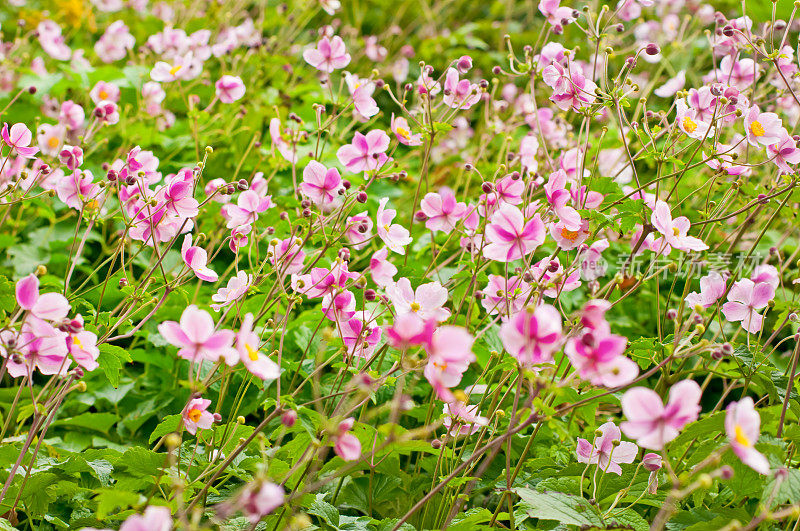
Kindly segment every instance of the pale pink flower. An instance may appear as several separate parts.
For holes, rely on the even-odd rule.
[[[565,347],[565,352],[579,376],[593,384],[611,388],[623,386],[632,382],[639,374],[638,364],[623,355],[627,344],[627,339],[623,336],[611,334],[608,330],[608,324],[597,328],[585,330],[581,335],[569,339]]]
[[[352,292],[348,290],[337,292],[332,292],[325,295],[322,300],[321,305],[322,310],[325,317],[332,321],[336,322],[349,320],[356,314],[356,302],[355,297]]]
[[[800,161],[800,151],[794,138],[788,134],[785,129],[781,129],[780,140],[774,144],[767,146],[767,153],[770,159],[781,169],[781,173],[789,174],[795,171],[790,165],[797,165]]]
[[[228,220],[226,226],[228,228],[233,228],[244,225],[252,225],[258,218],[258,214],[264,212],[274,206],[271,196],[261,196],[255,191],[250,189],[241,193],[238,198],[236,205],[230,204],[224,205],[223,208]]]
[[[245,93],[245,86],[241,78],[237,76],[223,75],[215,84],[215,91],[216,95],[222,103],[229,104],[241,99]]]
[[[92,371],[99,367],[97,360],[100,353],[97,344],[97,335],[90,331],[83,329],[84,320],[79,313],[69,324],[68,331],[67,344],[70,356],[74,359],[76,363],[88,371]],[[73,327],[78,329],[77,333],[71,330]]]
[[[58,117],[59,123],[74,131],[79,129],[85,124],[85,112],[82,106],[71,100],[67,100],[61,105]]]
[[[109,25],[103,35],[95,42],[94,49],[100,59],[105,63],[109,63],[123,59],[127,55],[128,51],[132,50],[135,44],[135,39],[127,27],[122,21],[118,20]]]
[[[438,324],[433,320],[425,321],[414,313],[407,313],[405,314],[397,315],[393,320],[391,325],[386,327],[387,343],[398,350],[405,350],[413,346],[417,346],[431,343],[432,335]]]
[[[39,148],[30,146],[32,139],[32,133],[24,123],[17,123],[11,126],[10,131],[8,124],[4,122],[0,135],[2,141],[20,156],[31,160],[39,150]]]
[[[239,271],[236,276],[229,279],[226,287],[220,288],[216,294],[212,295],[212,300],[216,303],[211,305],[212,309],[218,311],[223,308],[242,298],[249,289],[253,281],[252,276],[243,271]]]
[[[725,429],[728,440],[735,454],[747,465],[760,474],[768,475],[770,471],[770,464],[764,455],[753,447],[760,435],[760,417],[754,406],[752,398],[745,397],[739,401],[730,403],[726,409]]]
[[[41,124],[37,133],[37,141],[43,155],[54,157],[57,156],[64,142],[66,135],[66,128],[59,124]]]
[[[749,279],[741,279],[733,285],[728,293],[727,300],[722,306],[722,313],[729,322],[741,322],[742,327],[747,331],[756,334],[762,329],[763,315],[759,314],[758,310],[765,308],[775,295],[775,288],[767,283],[756,283]]]
[[[251,524],[256,524],[269,514],[282,505],[285,499],[285,493],[282,487],[274,483],[265,481],[265,482],[254,483],[247,487],[241,496],[240,501],[242,507],[242,511]]]
[[[17,281],[15,288],[15,294],[18,305],[23,309],[29,311],[37,318],[56,322],[65,319],[70,309],[70,305],[65,297],[59,293],[52,292],[43,294],[39,293],[39,280],[36,275],[31,274]]]
[[[441,326],[433,333],[430,343],[424,348],[428,354],[428,362],[423,371],[426,378],[440,399],[449,403],[455,399],[449,389],[459,384],[463,375],[470,363],[476,359],[472,351],[474,339],[466,329],[456,326]]]
[[[207,252],[201,247],[192,245],[192,234],[186,234],[182,243],[181,254],[185,264],[194,272],[196,276],[202,280],[209,282],[216,282],[219,275],[207,266],[208,260]]]
[[[299,186],[299,191],[313,203],[324,212],[329,212],[338,206],[342,202],[340,192],[344,190],[339,172],[336,168],[327,168],[322,164],[316,161],[310,161],[303,171],[303,181]]]
[[[486,258],[502,262],[510,262],[521,258],[531,253],[545,241],[545,227],[538,213],[531,219],[526,222],[522,213],[515,205],[502,204],[492,215],[485,231],[485,237],[488,243],[483,249],[483,254]]]
[[[111,101],[100,101],[95,107],[93,114],[101,123],[112,125],[118,123],[120,118],[117,104]]]
[[[346,221],[347,230],[346,228],[345,236],[355,249],[360,249],[364,248],[372,237],[373,222],[369,216],[367,210],[353,216],[349,216]]]
[[[148,506],[142,515],[134,514],[128,517],[120,526],[119,531],[170,531],[173,526],[173,522],[169,508],[161,506]]]
[[[417,146],[423,144],[421,133],[412,133],[411,127],[406,119],[400,116],[396,117],[392,113],[390,125],[392,131],[400,143],[409,146]]]
[[[279,118],[271,118],[269,129],[272,145],[277,148],[280,154],[290,163],[295,164],[298,159],[298,146],[294,143],[290,132],[282,130],[281,122]]]
[[[370,260],[370,273],[373,280],[377,285],[385,287],[395,284],[393,278],[398,271],[397,267],[392,264],[388,259],[389,248],[383,247],[374,253]]]
[[[688,236],[688,232],[691,226],[689,219],[684,216],[673,219],[668,205],[665,201],[657,200],[651,218],[652,225],[664,236],[664,241],[672,247],[685,251],[700,251],[708,249],[708,245],[698,238]]]
[[[58,198],[68,206],[77,210],[82,210],[88,203],[96,201],[99,197],[102,191],[98,183],[94,183],[92,172],[88,170],[75,170],[73,173],[62,178],[58,183],[56,187]]]
[[[270,358],[260,351],[259,346],[261,342],[259,336],[253,332],[253,324],[254,318],[252,313],[247,313],[242,322],[240,330],[236,335],[236,347],[239,358],[245,366],[249,372],[263,380],[276,380],[280,375],[280,367]]]
[[[302,240],[296,237],[290,237],[285,239],[271,242],[268,248],[268,257],[270,262],[280,274],[296,274],[301,272],[303,268],[303,264],[306,254],[302,249]]]
[[[460,401],[456,401],[445,403],[443,407],[443,415],[444,413],[443,425],[451,435],[471,435],[478,431],[483,427],[488,425],[488,418],[479,415],[478,405],[467,405]]]
[[[665,83],[654,90],[653,93],[660,98],[670,98],[676,94],[679,91],[684,88],[686,81],[685,70],[680,70],[674,77],[669,79]]]
[[[76,170],[83,162],[83,150],[78,146],[65,145],[61,150],[58,157],[60,162],[66,166],[70,170]]]
[[[183,311],[179,322],[171,321],[165,321],[158,326],[159,333],[172,345],[179,347],[178,356],[193,362],[211,361],[215,362],[221,358],[231,367],[239,360],[238,352],[231,346],[234,338],[234,333],[229,330],[215,330],[215,325],[210,314],[194,305],[190,305]]]
[[[342,69],[350,63],[351,57],[347,52],[344,43],[340,36],[335,36],[331,39],[325,35],[317,44],[316,48],[308,48],[303,53],[303,57],[307,63],[323,72],[331,73],[336,69]]]
[[[543,304],[535,308],[529,307],[513,315],[501,325],[499,335],[505,349],[523,366],[530,366],[550,362],[553,354],[558,348],[561,342],[562,324],[561,316],[555,308],[547,304]]]
[[[594,440],[594,444],[583,438],[578,438],[576,451],[578,463],[597,464],[601,471],[622,475],[620,464],[628,464],[634,461],[638,453],[638,446],[631,442],[621,440],[621,431],[614,423],[609,421],[597,428],[602,433]]]
[[[361,455],[361,444],[357,437],[350,432],[353,428],[355,419],[351,417],[340,422],[337,428],[337,433],[332,437],[334,442],[334,449],[337,455],[346,461],[356,461]]]
[[[98,81],[91,90],[89,94],[92,101],[96,104],[102,101],[106,101],[119,102],[120,96],[120,89],[116,84],[103,81]]]
[[[511,313],[516,313],[522,310],[531,290],[531,286],[521,278],[517,276],[512,276],[507,279],[503,276],[489,274],[487,286],[482,289],[481,304],[489,315],[494,315],[499,313],[505,316]]]
[[[405,247],[412,242],[409,231],[400,224],[391,224],[396,215],[396,211],[392,209],[386,209],[386,205],[388,201],[388,197],[384,197],[380,201],[377,213],[377,232],[379,237],[391,251],[403,255],[405,254]]]
[[[457,70],[451,67],[447,71],[444,84],[444,95],[443,100],[446,105],[455,109],[468,109],[480,101],[481,97],[481,91],[478,85],[471,83],[466,79],[459,79],[459,74]]]
[[[387,288],[387,294],[392,302],[397,314],[415,313],[424,320],[434,319],[441,322],[447,319],[450,315],[450,311],[442,306],[447,303],[448,292],[440,283],[436,281],[421,285],[414,292],[408,279],[404,277],[398,280],[396,284]]]
[[[759,108],[754,105],[747,112],[744,118],[747,142],[753,146],[768,146],[780,142],[784,131],[780,117],[776,114],[771,112],[760,112]]]
[[[420,203],[421,211],[427,216],[426,227],[434,232],[441,231],[449,234],[456,226],[459,220],[463,218],[467,211],[467,207],[465,203],[457,201],[453,192],[448,188],[444,188],[438,193],[430,192],[424,196]]]
[[[353,173],[365,172],[378,170],[386,164],[390,159],[385,153],[389,146],[390,140],[387,134],[381,130],[373,130],[364,135],[359,132],[355,133],[352,143],[340,147],[337,152],[337,157],[341,164],[345,166],[347,170]]]
[[[667,404],[663,403],[661,397],[653,390],[641,386],[628,390],[621,399],[623,413],[628,420],[621,424],[622,431],[629,437],[635,439],[640,446],[654,450],[661,450],[666,443],[674,440],[685,425],[696,420],[701,409],[699,403],[702,392],[700,386],[692,380],[682,380],[671,387]]]
[[[726,282],[722,275],[717,272],[712,272],[700,279],[700,292],[691,292],[686,296],[685,303],[689,308],[693,308],[698,305],[704,308],[709,308],[714,305],[724,295],[726,288]]]
[[[706,138],[713,137],[714,133],[714,127],[708,122],[703,120],[696,108],[689,107],[684,99],[679,99],[676,105],[676,122],[681,131],[691,138],[699,140]]]
[[[207,409],[211,404],[211,400],[200,398],[193,398],[186,405],[182,412],[182,416],[185,428],[190,434],[195,435],[199,429],[210,429],[214,422],[214,414]]]

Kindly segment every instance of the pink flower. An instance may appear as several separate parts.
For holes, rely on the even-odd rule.
[[[212,300],[217,304],[211,304],[212,309],[219,311],[220,309],[229,305],[243,297],[252,284],[252,276],[240,270],[235,277],[231,277],[225,287],[218,290],[216,294],[212,295]]]
[[[43,20],[36,28],[39,41],[44,51],[54,59],[61,61],[69,60],[72,55],[72,51],[65,43],[65,39],[62,34],[62,31],[58,24],[51,20]]]
[[[363,359],[369,358],[380,340],[382,333],[382,329],[373,322],[365,312],[358,312],[355,316],[345,321],[339,323],[338,327],[342,341],[346,348],[346,357],[357,357]]]
[[[700,251],[708,249],[708,245],[698,238],[688,236],[688,232],[691,226],[689,219],[684,216],[673,219],[668,205],[665,201],[657,200],[651,217],[651,221],[656,229],[664,236],[664,241],[669,245],[675,248],[685,251]]]
[[[15,288],[15,293],[17,302],[21,309],[30,311],[33,315],[40,319],[57,322],[65,319],[70,309],[70,305],[65,297],[59,293],[54,292],[42,294],[39,293],[39,279],[33,273],[17,281]]]
[[[364,135],[358,132],[355,133],[352,143],[340,147],[337,152],[338,161],[345,166],[347,170],[353,173],[365,172],[378,170],[388,162],[389,158],[385,153],[389,146],[390,140],[387,134],[381,130],[373,130]]]
[[[438,193],[431,192],[425,195],[420,204],[421,211],[427,216],[426,227],[434,232],[441,231],[449,234],[455,228],[457,223],[466,214],[467,208],[466,204],[462,202],[457,202],[453,191],[448,188],[444,188]]]
[[[670,98],[676,94],[680,90],[684,88],[686,81],[685,70],[681,70],[674,77],[669,79],[665,83],[654,90],[653,93],[660,98]]]
[[[774,289],[777,289],[780,284],[780,274],[775,266],[768,264],[760,264],[754,268],[754,270],[750,278],[755,284],[765,283],[769,285]]]
[[[760,417],[754,406],[752,398],[746,397],[738,402],[731,402],[726,409],[725,426],[725,431],[734,453],[740,458],[742,462],[761,474],[768,475],[770,471],[770,466],[765,456],[753,447],[760,435]]]
[[[536,158],[539,147],[539,142],[537,137],[532,134],[528,134],[521,140],[519,152],[521,167],[531,174],[535,173],[538,169],[538,162]]]
[[[780,140],[774,144],[767,146],[767,153],[770,158],[780,168],[782,173],[791,173],[795,170],[789,164],[795,165],[800,163],[800,152],[795,141],[788,133],[785,129],[781,129]]]
[[[120,97],[120,89],[116,84],[103,81],[98,81],[90,91],[90,97],[95,104],[97,104],[102,101],[107,101],[118,102]]]
[[[259,346],[261,342],[259,336],[253,332],[253,324],[254,318],[252,313],[247,313],[242,322],[240,330],[236,335],[236,347],[239,358],[245,366],[249,372],[263,380],[276,380],[280,375],[280,368],[276,363],[259,350]]]
[[[207,410],[211,403],[211,400],[200,398],[193,398],[186,405],[182,412],[182,416],[186,430],[191,434],[195,435],[198,429],[210,429],[214,421],[214,414]]]
[[[279,241],[275,244],[276,239],[271,242],[268,248],[268,256],[271,264],[276,267],[274,269],[282,274],[296,274],[303,270],[303,264],[306,254],[302,249],[302,240],[296,237],[291,237]]]
[[[425,347],[428,357],[428,362],[423,371],[426,378],[440,399],[449,402],[455,400],[449,389],[459,384],[463,375],[470,363],[476,359],[472,351],[474,339],[466,329],[456,326],[442,326],[433,333],[430,343]]]
[[[345,290],[346,291],[328,293],[323,297],[321,305],[325,317],[336,322],[349,320],[356,314],[356,304],[355,297],[351,291]]]
[[[216,95],[222,103],[229,104],[241,99],[245,93],[245,86],[241,78],[237,76],[223,75],[215,84],[215,91]]]
[[[244,225],[251,225],[258,219],[258,215],[273,207],[271,196],[262,197],[255,190],[250,189],[241,193],[238,198],[236,205],[230,204],[224,206],[223,208],[228,220],[227,224],[227,228],[233,228]]]
[[[29,376],[34,369],[38,369],[43,375],[66,374],[71,363],[67,356],[67,334],[57,329],[50,324],[34,316],[28,315],[24,321],[18,335],[8,329],[0,332],[0,353],[4,357],[9,357],[9,350],[7,346],[11,341],[15,341],[14,349],[20,354],[22,359],[18,360],[13,356],[7,360],[7,370],[12,377]]]
[[[699,305],[705,308],[709,308],[715,304],[724,294],[726,289],[726,284],[725,280],[719,272],[712,272],[700,279],[700,292],[692,292],[688,294],[685,300],[686,305],[691,308]]]
[[[96,106],[93,112],[94,116],[102,123],[112,125],[119,122],[119,114],[117,104],[111,101],[101,101]]]
[[[119,531],[170,531],[173,526],[173,522],[169,508],[161,506],[148,506],[142,515],[135,514],[128,517],[119,528]]]
[[[547,304],[543,304],[535,308],[530,307],[513,315],[501,325],[499,335],[505,349],[523,366],[530,366],[550,362],[554,351],[558,348],[561,340],[562,326],[561,316],[555,308]]]
[[[424,321],[415,313],[398,314],[393,320],[391,326],[386,327],[387,343],[399,350],[405,350],[413,346],[417,346],[430,343],[432,339],[432,335],[436,328],[437,324],[435,320]]]
[[[469,406],[460,401],[456,401],[445,403],[443,407],[443,413],[445,416],[443,420],[443,426],[448,429],[450,435],[470,435],[478,431],[484,426],[488,426],[488,418],[479,415],[478,405],[473,405]]]
[[[66,129],[63,125],[42,124],[37,133],[37,141],[43,155],[55,157],[59,152],[66,136]]]
[[[677,124],[681,131],[691,138],[699,140],[706,138],[713,137],[714,133],[714,129],[709,122],[703,120],[698,110],[694,107],[690,108],[684,99],[679,99],[676,105],[676,118]]]
[[[58,117],[59,123],[74,131],[79,129],[85,124],[85,112],[82,106],[71,100],[67,100],[61,105]]]
[[[458,71],[452,67],[447,69],[444,85],[444,95],[443,100],[446,105],[455,109],[468,109],[480,101],[481,97],[481,92],[478,85],[470,83],[467,79],[460,80]]]
[[[80,147],[76,146],[65,145],[59,153],[59,160],[62,164],[66,165],[69,170],[76,170],[83,162],[83,151]]]
[[[347,72],[345,74],[345,80],[352,97],[355,111],[356,118],[360,121],[366,121],[373,116],[377,114],[380,110],[372,96],[375,89],[375,84],[369,80],[361,79],[354,75]]]
[[[75,327],[80,329],[76,332],[70,331],[67,340],[67,344],[69,353],[78,365],[89,371],[95,370],[99,365],[97,362],[100,352],[97,346],[97,335],[87,330],[83,329],[83,319],[81,315],[77,315],[70,323],[70,328]]]
[[[32,133],[24,123],[17,123],[11,126],[10,131],[7,123],[4,123],[0,136],[5,144],[10,147],[20,156],[25,158],[32,159],[39,149],[35,147],[29,147],[32,141]]]
[[[626,385],[632,382],[639,373],[638,365],[627,357],[623,356],[628,340],[623,336],[610,334],[607,325],[601,327],[587,330],[577,337],[569,338],[565,348],[565,352],[579,376],[595,385],[599,385],[611,388]]]
[[[612,422],[608,422],[597,428],[602,434],[594,440],[594,445],[585,439],[579,438],[577,444],[577,461],[581,463],[597,464],[602,471],[621,475],[622,471],[620,464],[628,464],[634,461],[638,453],[638,446],[631,442],[621,441],[621,430]]]
[[[354,216],[349,216],[346,221],[347,231],[346,229],[345,236],[355,249],[360,249],[366,246],[372,235],[373,222],[369,216],[367,210]]]
[[[674,440],[685,425],[696,420],[701,409],[699,403],[702,392],[700,386],[692,380],[682,380],[671,387],[667,404],[665,405],[658,394],[650,389],[639,387],[628,390],[621,399],[622,410],[628,420],[621,424],[622,431],[629,437],[635,439],[640,446],[654,450],[661,450],[666,442]]]
[[[550,24],[558,27],[562,27],[562,21],[566,21],[570,22],[574,20],[572,8],[565,6],[560,6],[560,0],[540,0],[538,7],[539,11],[545,16]]]
[[[512,276],[507,279],[503,276],[490,274],[488,277],[488,282],[486,286],[482,291],[481,303],[488,314],[493,315],[500,313],[505,316],[511,313],[516,313],[522,310],[529,294],[531,290],[531,286],[521,278],[516,276]]]
[[[510,262],[521,258],[532,252],[545,241],[545,230],[544,225],[538,213],[530,220],[526,222],[521,211],[513,205],[503,204],[492,215],[485,231],[485,236],[489,243],[483,248],[483,254],[486,258],[502,262]]]
[[[422,135],[418,133],[412,134],[410,125],[404,117],[396,117],[392,113],[390,126],[396,137],[399,142],[407,146],[417,146],[422,144]]]
[[[289,131],[282,131],[281,122],[278,118],[271,119],[269,128],[272,145],[276,147],[281,155],[290,163],[295,164],[298,159],[297,146],[294,142],[292,137]]]
[[[447,319],[450,315],[450,311],[442,306],[447,303],[448,291],[437,281],[421,285],[414,292],[408,279],[403,277],[393,286],[387,287],[387,293],[395,308],[397,314],[415,313],[424,320],[434,319],[441,322]]]
[[[347,52],[344,43],[340,36],[335,36],[330,40],[326,35],[317,44],[317,48],[308,48],[303,53],[303,57],[307,63],[323,72],[331,73],[336,69],[342,69],[350,63],[351,57]]]
[[[351,433],[355,420],[351,417],[340,422],[337,428],[337,433],[333,436],[334,444],[334,449],[337,455],[346,461],[356,461],[361,455],[361,444],[357,437]]]
[[[324,212],[328,212],[334,209],[342,201],[339,192],[344,190],[339,172],[336,168],[327,168],[322,164],[316,161],[311,161],[306,167],[303,172],[303,181],[299,187],[300,192]]]
[[[236,254],[240,248],[248,244],[248,235],[252,230],[252,225],[243,225],[232,229],[229,244],[230,249]]]
[[[129,50],[132,50],[135,44],[135,39],[127,27],[122,21],[118,20],[109,25],[103,35],[95,42],[94,49],[100,59],[105,63],[109,63],[123,59]]]
[[[349,281],[358,277],[359,273],[352,273],[348,271],[347,262],[337,260],[329,269],[315,267],[308,274],[302,275],[293,275],[292,280],[292,287],[309,298],[321,297],[336,290],[336,288],[344,288]]]
[[[405,255],[405,247],[412,242],[409,231],[400,224],[391,224],[397,214],[395,210],[385,208],[388,201],[388,197],[384,197],[380,201],[377,213],[377,229],[378,235],[390,250],[401,255]]]
[[[192,245],[192,238],[191,234],[186,234],[181,249],[181,254],[185,264],[194,272],[196,276],[202,280],[215,283],[218,279],[218,274],[212,270],[207,266],[208,258],[205,249]]]
[[[262,520],[263,517],[269,514],[282,505],[285,499],[285,493],[282,487],[272,482],[259,482],[247,487],[241,496],[242,511],[251,523],[255,524]]]
[[[588,220],[582,220],[580,227],[572,231],[564,221],[560,221],[550,226],[550,234],[561,249],[568,250],[574,249],[584,242],[590,234]]]
[[[90,170],[75,170],[72,174],[64,177],[60,180],[56,186],[56,191],[59,199],[68,206],[77,210],[82,210],[85,205],[93,201],[97,200],[101,192],[99,184],[93,182],[93,176]]]
[[[762,329],[763,316],[756,311],[765,308],[775,295],[775,288],[767,283],[756,283],[749,279],[742,279],[734,284],[728,293],[728,301],[723,304],[722,313],[729,322],[735,322],[740,321],[743,328],[750,333],[757,333]]]
[[[159,332],[170,344],[179,348],[178,355],[182,358],[193,362],[216,361],[222,358],[229,366],[233,366],[239,359],[237,351],[231,346],[235,335],[229,330],[222,330],[216,331],[212,317],[206,311],[198,309],[196,305],[190,305],[183,312],[179,322],[171,321],[165,321],[158,326]]]
[[[777,114],[769,112],[761,113],[758,107],[754,105],[747,112],[745,119],[746,138],[748,143],[753,146],[768,146],[780,142],[784,131],[780,117]]]
[[[386,246],[372,254],[370,261],[370,273],[374,282],[378,285],[384,287],[392,285],[394,282],[393,277],[399,270],[387,259],[389,250]]]

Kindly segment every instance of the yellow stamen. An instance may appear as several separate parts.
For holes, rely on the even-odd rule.
[[[685,116],[682,121],[683,127],[684,130],[689,133],[693,133],[698,127],[697,123],[689,117]]]
[[[735,427],[735,441],[739,444],[746,447],[751,447],[752,445],[751,441],[746,436],[743,429],[737,424]]]
[[[253,349],[249,344],[245,344],[245,346],[248,356],[251,361],[257,361],[259,352],[258,351]]]
[[[72,341],[73,345],[79,347],[77,348],[82,348],[82,344],[78,337],[77,336],[73,336]]]
[[[410,132],[404,128],[400,127],[397,127],[396,130],[397,134],[407,140],[410,138]]]
[[[561,232],[561,236],[566,239],[570,241],[574,241],[579,235],[579,231],[573,231],[569,230],[566,228],[562,228]]]
[[[59,139],[57,137],[53,136],[47,140],[47,143],[49,147],[54,149],[58,147],[60,143]]]
[[[169,70],[169,74],[173,76],[177,74],[177,72],[184,66],[180,65],[175,65]]]
[[[765,130],[763,126],[757,121],[753,121],[750,125],[750,130],[753,136],[758,137],[764,136]]]
[[[202,415],[202,411],[196,408],[192,408],[194,409],[189,410],[187,416],[192,422],[197,423],[200,419]]]
[[[680,231],[677,227],[673,227],[673,234],[674,236],[678,236],[680,235]]]
[[[98,95],[102,101],[108,99],[109,96],[106,90],[101,90]]]
[[[420,304],[416,302],[412,302],[410,305],[411,310],[414,312],[418,312],[421,308]]]

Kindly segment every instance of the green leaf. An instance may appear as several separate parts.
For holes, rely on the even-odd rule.
[[[319,517],[326,523],[334,528],[338,528],[339,524],[339,512],[334,506],[320,498],[319,494],[316,501],[311,505],[307,511],[310,514]]]
[[[124,363],[132,361],[130,354],[127,350],[117,346],[108,344],[102,344],[99,346],[100,354],[97,361],[110,382],[115,388],[119,387],[120,375]]]
[[[176,414],[167,416],[158,424],[150,436],[149,443],[152,444],[159,438],[169,433],[176,432],[180,425],[182,419],[180,414]]]
[[[71,418],[58,420],[52,424],[55,425],[84,428],[94,430],[107,434],[112,426],[120,419],[112,413],[89,413],[87,412]]]
[[[541,492],[525,488],[518,488],[513,490],[521,499],[519,506],[532,518],[537,518],[545,520],[554,520],[566,525],[587,526],[603,526],[603,521],[596,509],[583,498],[559,492]]]

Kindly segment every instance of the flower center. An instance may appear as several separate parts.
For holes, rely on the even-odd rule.
[[[82,344],[78,337],[77,336],[73,336],[72,341],[73,345],[79,348],[82,348]]]
[[[678,236],[680,235],[680,231],[677,227],[673,227],[673,234],[674,236]]]
[[[253,349],[249,344],[245,344],[245,346],[248,356],[251,361],[257,361],[259,352],[258,351]]]
[[[739,425],[735,425],[735,441],[739,444],[746,447],[751,447],[752,443],[745,434],[743,429]]]
[[[54,149],[58,147],[59,143],[59,139],[57,137],[53,136],[48,139],[47,143],[49,147]]]
[[[199,422],[200,419],[202,415],[202,411],[196,408],[194,408],[189,411],[187,415],[190,420],[195,423]]]
[[[182,67],[182,65],[175,65],[169,70],[169,74],[173,76],[177,74],[177,73]]]
[[[101,100],[107,100],[109,95],[108,95],[107,91],[103,90],[101,90],[98,94]]]
[[[578,231],[573,231],[566,228],[562,228],[561,232],[561,236],[566,239],[570,241],[573,241],[578,237],[579,233]]]
[[[421,308],[420,304],[416,302],[412,302],[410,305],[411,310],[414,312],[418,312]]]
[[[402,127],[397,127],[396,130],[397,134],[407,140],[410,138],[410,132],[404,128]]]
[[[685,116],[682,121],[683,127],[685,131],[689,133],[693,133],[697,128],[697,123],[689,117]]]
[[[765,132],[764,128],[760,122],[756,120],[750,124],[750,130],[753,136],[758,137],[764,136]]]

